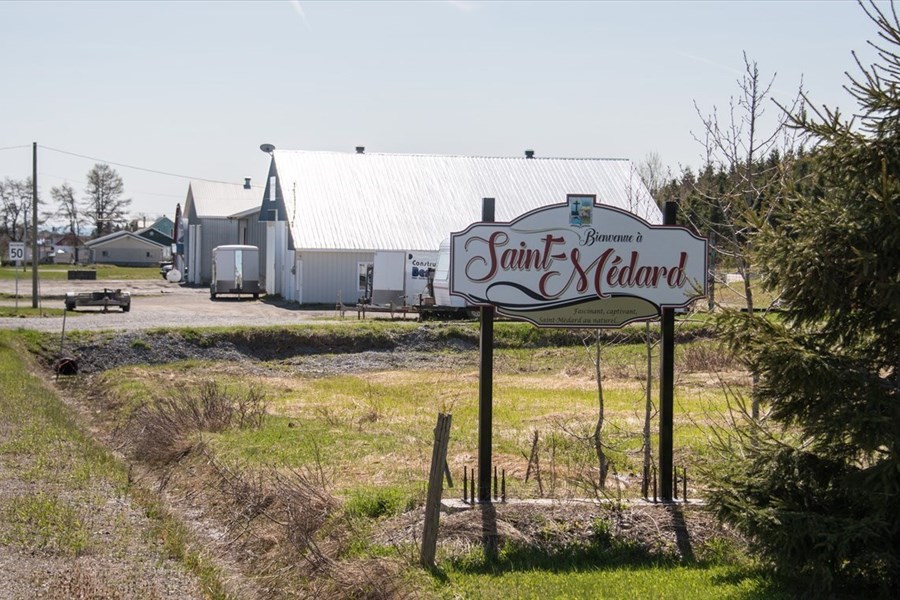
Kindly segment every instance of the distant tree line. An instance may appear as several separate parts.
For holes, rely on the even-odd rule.
[[[86,175],[86,183],[82,197],[78,197],[74,188],[66,182],[59,186],[51,188],[50,194],[54,206],[52,210],[39,213],[39,225],[53,219],[64,221],[68,232],[79,235],[85,226],[91,227],[91,236],[95,238],[123,229],[128,221],[126,211],[132,200],[124,196],[124,184],[120,175],[107,164],[95,164]],[[0,235],[4,235],[13,241],[25,241],[32,226],[32,181],[30,177],[20,180],[7,177],[0,184]],[[38,196],[38,207],[46,203]]]

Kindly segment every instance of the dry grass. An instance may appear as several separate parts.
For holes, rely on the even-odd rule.
[[[244,428],[259,428],[266,412],[265,394],[254,386],[241,393],[227,391],[224,387],[213,381],[205,381],[197,388],[180,388],[170,396],[140,405],[131,415],[128,427],[132,453],[139,460],[153,466],[165,466],[175,462],[190,452],[196,441],[194,434],[198,432],[219,432],[231,427]]]
[[[407,597],[413,592],[400,574],[408,565],[395,559],[365,557],[347,558],[349,546],[356,537],[354,523],[343,510],[341,502],[329,492],[330,475],[320,467],[309,469],[250,468],[226,464],[204,448],[202,452],[202,476],[200,480],[181,482],[192,488],[191,494],[203,494],[204,504],[218,506],[219,518],[227,529],[228,547],[245,557],[244,567],[257,583],[260,597],[271,598],[361,599],[384,600]]]

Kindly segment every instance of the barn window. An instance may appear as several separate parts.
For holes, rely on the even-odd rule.
[[[102,256],[105,257],[109,256],[108,255],[108,251],[103,250],[102,252]]]

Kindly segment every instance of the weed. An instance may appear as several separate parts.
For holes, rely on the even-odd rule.
[[[79,556],[87,550],[89,545],[89,532],[74,508],[61,499],[39,492],[36,496],[16,497],[10,500],[3,508],[4,522],[9,523],[10,531],[4,536],[6,543],[12,543],[29,549],[70,556]]]
[[[346,512],[352,516],[359,516],[371,519],[375,519],[386,516],[393,516],[412,509],[416,506],[416,499],[410,496],[406,490],[398,487],[384,487],[362,486],[345,491],[346,499],[344,506]]]

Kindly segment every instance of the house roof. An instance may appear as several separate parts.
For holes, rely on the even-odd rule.
[[[166,246],[155,241],[139,235],[137,233],[123,230],[106,235],[86,242],[85,245],[90,247],[102,245],[126,238],[131,238],[140,242],[146,243],[156,247],[166,247]]]
[[[170,237],[172,237],[174,229],[174,222],[166,216],[162,216],[155,221],[146,229],[154,229]]]
[[[661,212],[629,161],[620,159],[517,158],[355,153],[274,150],[273,161],[295,249],[357,250],[436,250],[443,239],[481,219],[481,198],[496,198],[496,221],[505,222],[536,208],[566,201],[566,194],[596,194],[598,202],[631,211],[652,224],[662,223]]]
[[[194,212],[198,218],[223,218],[259,205],[262,194],[261,188],[255,188],[245,189],[242,183],[219,183],[204,181],[191,181],[189,185],[188,200],[185,206],[185,212],[188,212],[188,204],[193,201]]]

